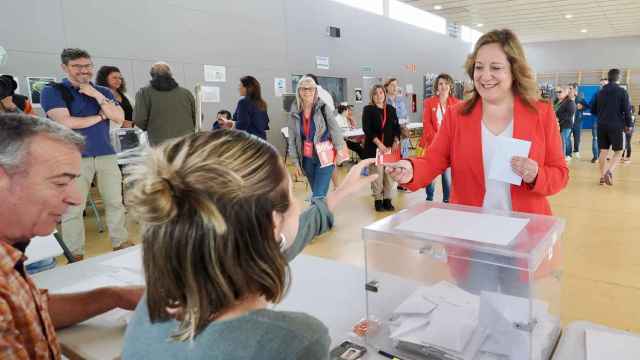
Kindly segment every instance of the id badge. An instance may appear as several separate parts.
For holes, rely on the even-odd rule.
[[[313,142],[309,141],[304,141],[303,150],[303,156],[308,158],[312,158],[313,156]]]
[[[320,161],[321,167],[325,167],[330,166],[335,164],[336,153],[333,145],[331,141],[325,141],[320,143],[316,144],[316,150]]]

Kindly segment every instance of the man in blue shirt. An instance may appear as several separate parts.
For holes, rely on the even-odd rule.
[[[86,147],[82,154],[81,175],[76,181],[82,197],[79,206],[72,207],[62,218],[62,237],[78,261],[84,257],[85,234],[83,216],[87,197],[93,178],[97,176],[98,186],[105,208],[108,228],[114,251],[131,245],[128,241],[128,234],[125,224],[125,212],[122,200],[122,179],[114,150],[110,142],[109,130],[111,126],[119,127],[124,121],[123,109],[115,102],[114,96],[108,88],[91,84],[94,66],[89,53],[81,49],[64,49],[61,54],[62,70],[68,75],[60,84],[52,83],[45,87],[41,93],[41,106],[49,118],[70,128],[83,135],[86,140]]]
[[[613,185],[613,176],[614,170],[621,158],[624,147],[624,132],[631,132],[632,124],[630,109],[629,96],[625,89],[619,85],[620,77],[620,69],[611,69],[608,73],[608,84],[603,87],[596,95],[591,105],[592,113],[598,116],[598,142],[600,150],[600,167],[601,173],[600,184]],[[610,148],[614,151],[614,155],[608,161]]]

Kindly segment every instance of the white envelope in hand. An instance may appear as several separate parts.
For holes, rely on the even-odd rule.
[[[522,178],[514,173],[511,167],[511,160],[514,156],[527,157],[532,143],[529,141],[501,136],[495,137],[496,145],[496,150],[490,162],[488,176],[489,179],[508,183],[516,185],[520,185],[522,181]]]

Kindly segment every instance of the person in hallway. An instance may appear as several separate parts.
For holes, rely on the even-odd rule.
[[[387,168],[387,172],[395,179],[409,189],[415,191],[430,183],[448,167],[452,169],[452,184],[451,203],[499,210],[551,215],[552,211],[547,197],[556,194],[566,187],[569,179],[569,170],[562,151],[558,124],[551,104],[539,99],[534,73],[526,60],[522,46],[516,36],[510,29],[490,31],[479,38],[465,64],[466,73],[474,81],[470,99],[447,111],[437,136],[424,156],[401,161]],[[456,258],[449,258],[449,266],[453,276],[461,286],[478,294],[481,290],[496,291],[498,286],[504,293],[519,296],[525,295],[529,288],[524,273],[482,263],[462,260],[472,255],[461,250]],[[526,139],[532,142],[528,157],[512,157],[511,168],[522,180],[521,184],[515,185],[487,178],[494,152],[499,152],[498,137]],[[486,262],[507,264],[512,260],[498,255],[476,254],[476,259],[485,257]]]
[[[121,107],[115,100],[113,93],[107,88],[92,83],[94,65],[88,52],[81,49],[68,48],[63,50],[61,55],[62,69],[68,76],[59,83],[52,83],[43,88],[41,95],[41,106],[49,118],[74,130],[86,138],[86,146],[82,154],[81,171],[77,182],[81,196],[79,204],[74,204],[62,217],[62,237],[77,261],[84,257],[85,233],[83,214],[92,182],[96,176],[99,193],[104,205],[109,235],[114,251],[133,245],[128,240],[128,232],[125,222],[125,211],[122,199],[122,178],[113,146],[110,141],[109,131],[111,126],[121,126],[124,120],[124,113]]]
[[[591,105],[592,113],[596,114],[598,118],[598,142],[600,150],[599,160],[600,172],[600,184],[613,185],[613,176],[615,169],[621,158],[624,147],[625,133],[631,132],[632,126],[632,120],[630,110],[629,96],[625,89],[619,85],[620,79],[620,70],[615,68],[608,71],[608,83],[598,92]],[[613,156],[609,156],[610,148],[614,152]]]
[[[21,94],[16,93],[17,88],[18,90],[18,85],[16,81],[13,76],[8,74],[0,75],[0,86],[6,86],[11,96],[11,100],[16,106],[22,112],[26,114],[33,114],[33,107],[28,97]],[[7,103],[7,108],[12,106]]]
[[[559,101],[556,111],[556,115],[558,120],[562,141],[562,147],[567,161],[571,160],[572,149],[571,140],[571,133],[573,126],[573,121],[576,110],[576,105],[574,101],[571,97],[571,92],[570,87],[566,86],[559,87],[556,91]]]
[[[196,120],[196,105],[195,98],[189,90],[180,86],[173,77],[169,64],[162,62],[154,63],[150,70],[151,79],[149,85],[140,89],[136,94],[133,118],[135,126],[147,131],[150,144],[154,147],[167,140],[195,132]]]
[[[267,104],[263,99],[261,93],[261,86],[257,79],[252,76],[245,76],[240,79],[239,90],[241,98],[238,102],[233,117],[233,125],[236,129],[245,131],[266,140],[266,131],[269,130],[269,117],[267,111]]]
[[[324,103],[329,111],[329,112],[334,113],[336,109],[334,103],[334,99],[330,93],[320,85],[318,78],[316,75],[309,73],[304,76],[309,77],[313,79],[316,84],[317,88],[318,96]]]
[[[0,200],[0,254],[0,359],[61,360],[61,349],[56,336],[56,330],[68,327],[115,308],[133,310],[144,292],[142,287],[105,287],[79,293],[53,294],[38,288],[25,269],[25,250],[33,237],[51,235],[61,217],[70,207],[80,205],[83,198],[76,185],[75,179],[81,176],[81,152],[85,143],[82,135],[48,119],[21,114],[0,114]]]
[[[289,143],[289,152],[292,162],[297,165],[298,175],[303,173],[309,182],[312,192],[312,198],[322,198],[326,197],[335,167],[334,163],[323,163],[327,150],[333,154],[333,150],[322,149],[324,145],[330,144],[337,151],[347,151],[342,130],[337,123],[333,114],[318,95],[316,82],[310,77],[303,77],[298,83],[296,91],[297,102],[293,104],[289,117],[288,127],[292,130],[288,139]]]
[[[419,143],[419,148],[422,149],[420,156],[426,154],[436,135],[441,127],[443,119],[447,112],[460,102],[453,94],[453,88],[454,80],[449,74],[443,73],[438,75],[434,84],[434,96],[424,100],[423,111],[423,133]],[[441,174],[441,181],[443,196],[443,203],[449,203],[451,181],[449,168]],[[426,186],[427,201],[433,201],[435,190],[435,185],[433,182]]]
[[[581,137],[582,125],[583,113],[589,106],[585,99],[579,94],[578,89],[578,83],[574,83],[570,85],[571,94],[570,95],[574,101],[576,105],[576,111],[575,115],[572,129],[573,145],[573,149],[572,158],[580,159],[580,151]]]
[[[345,131],[352,130],[358,128],[358,126],[353,116],[353,105],[349,105],[348,103],[344,102],[339,105],[337,109],[336,121],[341,128]],[[364,136],[360,135],[362,136],[357,136],[345,138],[345,141],[348,148],[356,153],[359,159],[364,159],[363,150]]]
[[[13,98],[13,87],[11,81],[5,78],[0,77],[0,113],[22,113],[22,110],[14,103]]]
[[[221,110],[217,112],[216,119],[213,123],[212,126],[212,130],[215,130],[223,128],[232,128],[233,126],[233,122],[231,113],[227,110]]]
[[[632,141],[632,137],[635,127],[636,123],[636,119],[635,106],[631,106],[631,111],[630,109],[632,120],[632,125],[630,129],[625,133],[625,148],[622,155],[622,161],[625,165],[631,163]]]
[[[387,103],[395,108],[397,116],[399,120],[401,128],[400,145],[401,158],[408,158],[411,145],[410,140],[410,134],[406,124],[409,121],[408,116],[409,116],[405,99],[401,94],[402,90],[396,78],[389,78],[384,84],[387,97]],[[405,189],[400,186],[396,187],[400,191],[405,191]]]
[[[333,213],[343,201],[376,178],[360,176],[361,170],[374,160],[364,161],[352,168],[341,185],[324,199],[312,199],[309,208],[302,212],[293,196],[291,179],[282,158],[274,147],[261,139],[240,131],[220,130],[189,135],[154,150],[154,154],[144,166],[135,173],[132,208],[145,229],[142,235],[144,271],[148,290],[127,326],[122,354],[123,360],[168,359],[233,359],[237,360],[274,359],[329,360],[330,337],[328,329],[321,321],[305,313],[273,310],[273,304],[278,304],[286,294],[291,277],[289,263],[317,236],[330,230],[335,224]]]
[[[112,66],[102,66],[98,71],[96,78],[96,84],[102,86],[109,88],[112,92],[116,100],[120,105],[124,112],[124,121],[122,125],[123,128],[133,128],[133,108],[126,94],[126,83],[118,67]]]
[[[386,92],[383,85],[374,85],[370,92],[370,101],[368,105],[364,107],[362,117],[363,130],[365,135],[365,141],[364,154],[365,158],[375,158],[378,150],[381,154],[386,154],[400,151],[400,144],[401,128],[396,113],[395,108],[387,103],[386,98]],[[380,164],[372,164],[369,168],[369,174],[379,174],[378,178],[372,183],[371,188],[374,199],[374,207],[377,212],[388,211],[395,211],[392,201],[396,188],[396,184],[388,173],[384,172],[384,165]]]
[[[593,119],[592,132],[592,150],[593,156],[590,163],[594,163],[598,162],[599,158],[600,151],[598,141],[598,119],[596,114],[592,111],[591,111]],[[608,84],[608,81],[605,77],[600,80],[600,89],[594,95],[591,100],[589,104],[589,108],[590,110],[593,103],[597,97],[598,92],[606,85]]]

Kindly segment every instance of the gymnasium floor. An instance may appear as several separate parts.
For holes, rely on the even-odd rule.
[[[574,159],[570,162],[571,178],[569,185],[564,191],[550,199],[554,215],[564,218],[568,224],[562,237],[561,251],[563,259],[563,270],[558,275],[561,281],[561,317],[564,324],[576,320],[587,320],[621,329],[640,332],[640,221],[640,156],[630,164],[621,164],[616,171],[614,187],[598,185],[599,174],[597,165],[591,163],[591,130],[584,130],[582,137],[581,159]],[[336,213],[336,226],[333,231],[318,238],[306,248],[305,253],[359,266],[364,266],[364,250],[360,228],[388,215],[375,213],[373,203],[368,187],[341,206]],[[110,243],[106,233],[98,233],[94,216],[89,210],[86,220],[87,228],[86,256],[94,256],[110,251]],[[399,193],[394,203],[397,209],[424,201],[424,191],[413,193]],[[304,184],[298,182],[295,186],[296,197],[302,204],[307,196]],[[129,225],[132,240],[137,243],[138,226],[130,220]],[[640,151],[636,134],[633,144],[633,153]],[[441,201],[440,187],[438,182],[436,200]],[[341,177],[346,174],[347,168],[338,169]]]

